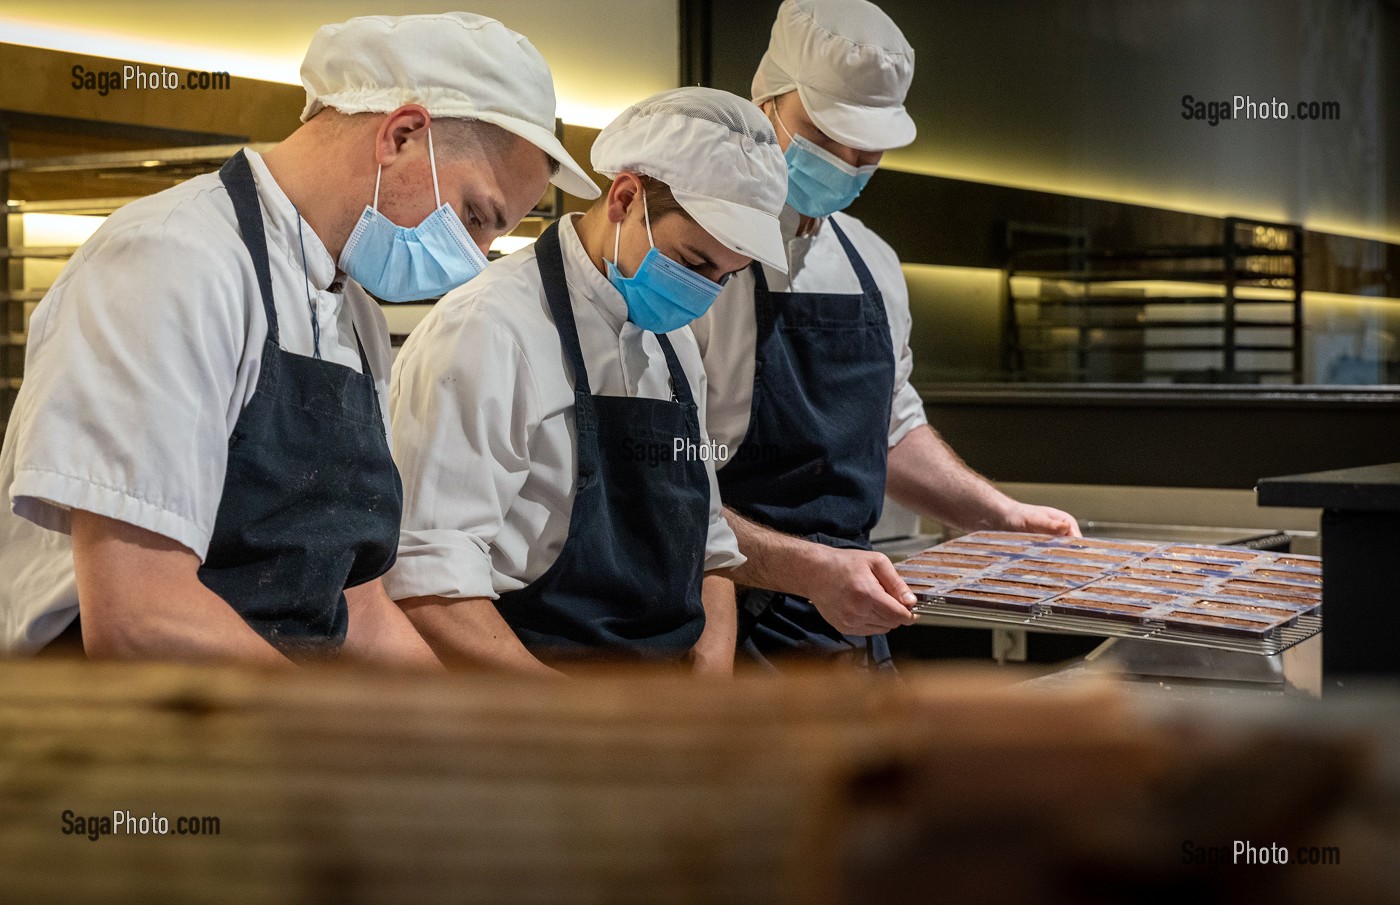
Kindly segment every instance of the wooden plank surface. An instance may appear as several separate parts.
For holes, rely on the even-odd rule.
[[[1044,897],[1046,879],[1086,858],[1132,860],[1178,844],[1181,818],[1163,804],[1197,784],[1226,776],[1239,750],[1256,751],[1258,783],[1289,779],[1302,799],[1270,789],[1277,806],[1262,819],[1280,826],[1323,812],[1365,765],[1350,743],[1279,737],[1268,743],[1289,761],[1261,759],[1258,738],[1219,736],[1207,747],[1173,727],[1135,717],[1106,683],[1035,695],[999,676],[947,672],[909,674],[901,682],[835,672],[702,683],[673,673],[617,672],[560,683],[486,675],[396,676],[328,667],[279,676],[230,668],[55,662],[0,663],[0,867],[5,901],[144,903],[159,901],[266,903],[665,903],[866,901],[875,887],[888,902],[922,901],[928,876],[955,865],[990,871],[1000,889]],[[218,816],[219,835],[76,837],[60,833],[63,812]]]

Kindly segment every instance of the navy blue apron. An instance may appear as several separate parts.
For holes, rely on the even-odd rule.
[[[250,165],[241,151],[226,162],[219,173],[235,209],[242,239],[254,263],[268,327],[256,390],[239,417],[229,441],[226,478],[208,552],[198,574],[201,581],[230,604],[260,635],[288,656],[337,653],[346,635],[348,615],[344,589],[371,581],[388,571],[396,556],[402,504],[401,484],[387,444],[374,378],[357,333],[362,371],[281,350],[261,209]]]
[[[869,536],[880,516],[885,492],[889,424],[895,376],[895,360],[885,306],[871,272],[834,220],[828,220],[860,282],[859,294],[770,292],[761,265],[753,263],[757,330],[753,398],[748,433],[717,476],[724,504],[761,525],[837,548],[870,549]],[[793,653],[849,660],[868,667],[885,668],[891,664],[887,637],[845,636],[830,625],[807,599],[763,589],[741,589],[739,650],[762,662]]]
[[[584,658],[675,661],[687,655],[701,634],[705,620],[701,594],[709,517],[709,479],[703,462],[673,459],[673,444],[678,437],[700,444],[698,411],[687,378],[666,335],[656,335],[671,374],[672,400],[592,395],[578,337],[556,224],[547,229],[535,245],[538,266],[565,360],[573,376],[578,474],[567,538],[553,566],[527,587],[502,594],[495,605],[526,647],[544,660],[556,662]]]

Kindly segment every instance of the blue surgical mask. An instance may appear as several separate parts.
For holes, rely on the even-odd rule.
[[[373,204],[366,207],[345,245],[339,260],[340,269],[379,299],[390,302],[409,302],[437,298],[475,277],[487,266],[488,260],[471,238],[453,209],[441,201],[430,129],[428,141],[435,197],[438,207],[418,225],[410,228],[397,225],[377,211],[382,164],[377,174]]]
[[[788,171],[788,205],[807,217],[820,218],[845,209],[855,200],[877,169],[877,165],[853,166],[801,136],[794,136],[774,110],[777,121],[789,138],[789,145],[785,153]]]
[[[630,321],[642,329],[657,333],[668,333],[683,327],[706,313],[722,289],[721,285],[702,276],[664,255],[655,246],[650,226],[644,190],[642,190],[644,214],[650,248],[632,277],[623,277],[616,265],[620,243],[620,222],[615,233],[614,259],[606,262],[608,279],[624,298]]]

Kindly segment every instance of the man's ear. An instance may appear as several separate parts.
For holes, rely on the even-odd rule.
[[[635,173],[623,172],[616,176],[609,190],[607,207],[609,222],[618,223],[623,222],[632,203],[638,195],[641,185],[639,177]]]
[[[399,154],[403,153],[407,144],[412,140],[419,139],[426,141],[426,134],[431,122],[431,116],[425,108],[417,104],[407,104],[396,109],[385,116],[376,134],[376,163],[385,166],[392,164]]]

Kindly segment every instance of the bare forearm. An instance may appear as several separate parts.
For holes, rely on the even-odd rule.
[[[775,590],[807,597],[808,583],[814,566],[827,556],[829,548],[802,538],[788,535],[752,521],[727,506],[723,512],[736,536],[740,550],[747,558],[744,564],[724,572],[737,585]]]
[[[255,632],[229,604],[198,580],[199,557],[176,542],[134,526],[88,512],[75,511],[72,524],[73,554],[85,648],[90,657],[106,659],[149,659],[187,661],[235,661],[285,667],[291,662]]]
[[[692,652],[696,674],[719,675],[732,675],[737,635],[737,615],[735,590],[733,582],[724,576],[712,573],[705,576],[702,585],[702,599],[706,618],[705,627]]]
[[[460,666],[475,665],[515,672],[559,676],[558,672],[545,665],[528,650],[506,622],[489,598],[454,599],[432,596],[405,599],[397,602],[411,623],[443,663]]]
[[[964,530],[998,527],[1004,523],[1007,510],[1014,502],[986,479],[972,470],[932,428],[925,425],[911,431],[889,452],[887,486],[888,496],[918,513]]]
[[[152,588],[140,607],[132,607],[120,618],[114,616],[113,607],[82,591],[80,582],[80,609],[85,650],[89,657],[95,659],[154,660],[194,662],[231,661],[260,665],[285,667],[292,665],[290,661],[256,632],[222,599],[203,586]]]
[[[345,591],[350,620],[342,655],[375,664],[417,669],[442,670],[442,664],[402,610],[389,598],[383,587],[382,580],[376,580]]]

